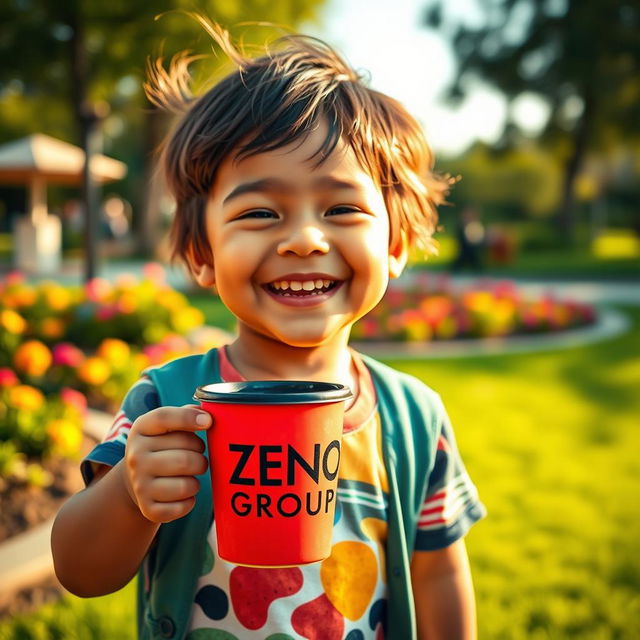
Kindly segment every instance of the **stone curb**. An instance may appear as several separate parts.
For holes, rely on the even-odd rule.
[[[4,604],[11,596],[20,590],[34,585],[53,575],[54,569],[50,545],[50,540],[54,517],[33,528],[9,539],[0,544],[0,606]],[[85,433],[97,440],[101,440],[111,424],[113,418],[109,414],[89,409],[85,426]]]
[[[488,338],[479,340],[467,339],[428,342],[424,343],[368,342],[351,343],[355,349],[373,357],[401,360],[434,359],[454,359],[466,357],[492,356],[574,348],[612,338],[622,334],[630,329],[631,321],[626,315],[616,309],[601,307],[598,310],[597,320],[593,325],[551,333],[535,335]]]

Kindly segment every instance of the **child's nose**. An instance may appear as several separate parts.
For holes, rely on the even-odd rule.
[[[310,225],[306,225],[297,228],[280,241],[277,248],[278,254],[283,256],[288,254],[292,254],[300,256],[307,256],[316,253],[325,254],[329,252],[330,246],[328,241],[323,231],[316,226]]]

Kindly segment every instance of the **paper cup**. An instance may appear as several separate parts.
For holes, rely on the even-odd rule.
[[[295,566],[320,561],[330,555],[340,458],[345,400],[353,397],[348,388],[340,384],[306,381],[252,381],[237,383],[220,383],[199,387],[194,396],[214,418],[214,425],[207,431],[218,552],[221,558],[239,565],[265,567]]]

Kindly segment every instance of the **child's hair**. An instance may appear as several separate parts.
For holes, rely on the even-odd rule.
[[[436,206],[442,203],[453,180],[433,173],[433,156],[419,124],[397,100],[366,87],[362,78],[330,46],[314,38],[298,35],[287,35],[277,40],[262,57],[250,58],[233,46],[227,31],[197,15],[196,17],[238,68],[199,97],[194,97],[190,90],[189,64],[197,57],[184,52],[174,56],[167,71],[160,58],[148,64],[148,82],[144,85],[148,97],[157,106],[183,115],[163,146],[162,161],[168,186],[176,201],[176,210],[171,233],[172,256],[186,260],[189,256],[201,263],[211,263],[211,251],[206,240],[204,218],[207,199],[217,170],[223,160],[232,153],[239,158],[283,147],[307,135],[323,118],[328,124],[328,135],[314,156],[320,165],[342,139],[350,146],[361,165],[381,188],[390,218],[391,247],[404,236],[409,246],[430,250],[437,221]]]

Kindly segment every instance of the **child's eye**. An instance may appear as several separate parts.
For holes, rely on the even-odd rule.
[[[361,210],[354,206],[348,205],[341,205],[330,208],[327,212],[327,215],[334,216],[332,215],[337,215],[353,213],[357,213],[361,211]]]
[[[265,219],[277,217],[277,216],[273,211],[267,210],[259,210],[254,210],[248,211],[240,215],[236,218],[237,220],[244,219]]]

